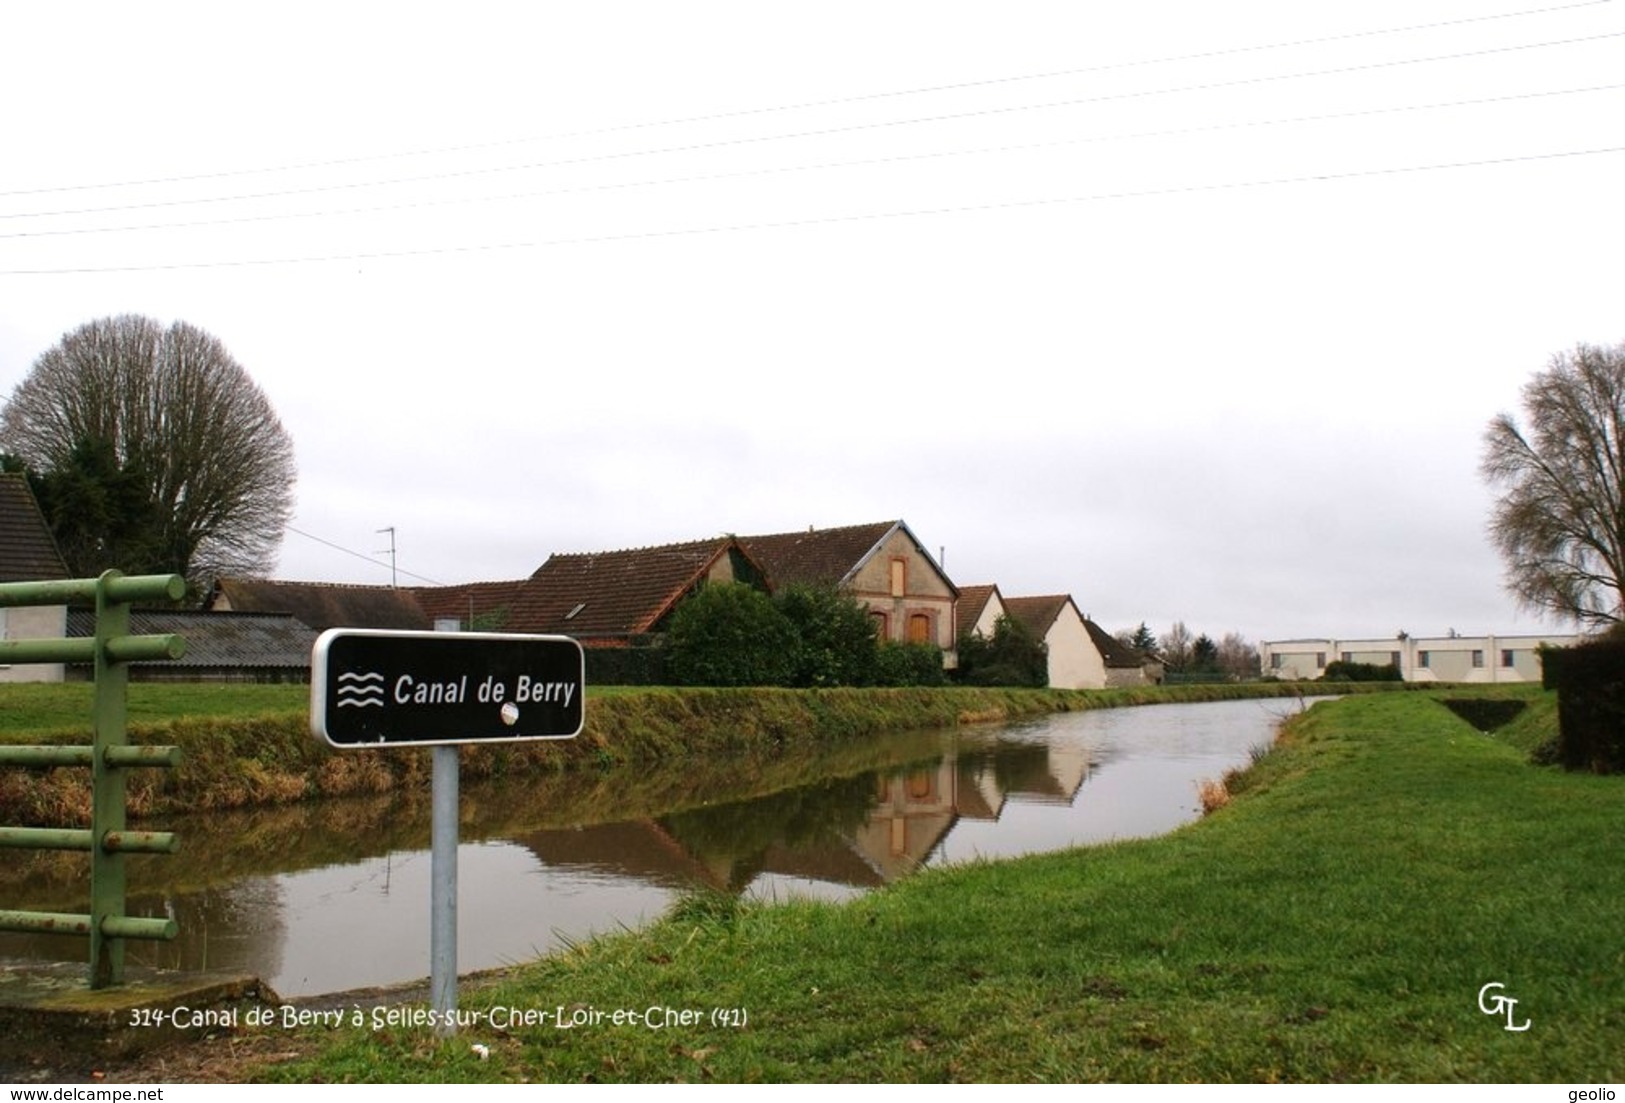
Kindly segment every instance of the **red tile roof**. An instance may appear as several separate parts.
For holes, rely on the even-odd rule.
[[[765,571],[774,589],[791,584],[835,585],[845,581],[863,565],[901,521],[875,523],[818,530],[740,537],[740,542]]]
[[[931,564],[952,595],[958,595],[958,590],[903,520],[895,520],[868,524],[753,536],[740,537],[739,542],[765,572],[770,587],[775,590],[791,584],[839,585],[848,581],[862,569],[895,531],[901,530],[914,545],[920,556]]]
[[[1043,639],[1059,617],[1066,606],[1073,603],[1069,594],[1005,598],[1004,603],[1007,613],[1018,621],[1039,639]]]
[[[961,633],[968,632],[972,630],[991,599],[999,590],[995,584],[962,586],[958,589],[960,595],[955,607],[955,617]]]
[[[617,551],[552,555],[528,580],[506,631],[566,633],[578,637],[629,636],[651,632],[680,599],[697,587],[717,561],[737,549],[736,542],[727,536],[700,541]]]
[[[413,593],[431,621],[455,618],[465,631],[490,631],[503,632],[526,631],[513,626],[524,600],[529,579],[432,587],[413,587]]]

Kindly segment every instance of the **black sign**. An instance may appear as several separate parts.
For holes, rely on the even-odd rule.
[[[472,742],[572,738],[581,732],[584,715],[584,660],[580,644],[565,636],[379,631],[340,628],[321,633],[312,653],[311,720],[313,733],[335,747],[424,745]]]

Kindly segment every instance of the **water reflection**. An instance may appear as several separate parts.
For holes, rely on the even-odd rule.
[[[459,966],[466,971],[526,960],[594,932],[647,922],[693,885],[769,899],[804,894],[837,900],[932,865],[981,857],[1001,857],[1164,832],[1197,815],[1196,784],[1246,760],[1249,747],[1268,740],[1280,704],[1245,701],[1061,714],[1023,725],[883,739],[813,759],[742,760],[711,769],[624,770],[586,776],[520,779],[465,789],[459,855]],[[133,860],[129,881],[149,894],[131,897],[131,913],[175,916],[183,933],[173,944],[130,943],[128,959],[178,969],[233,968],[255,972],[286,996],[398,982],[427,973],[429,870],[426,793],[170,821],[185,843],[181,854]],[[87,911],[87,860],[81,855],[39,854],[0,874],[0,901],[29,910]],[[84,948],[60,937],[0,935],[0,957],[72,959]]]

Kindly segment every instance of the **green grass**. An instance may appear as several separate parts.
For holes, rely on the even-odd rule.
[[[1478,733],[1427,694],[1354,696],[1296,717],[1288,740],[1234,783],[1239,798],[1204,821],[1160,839],[926,873],[846,905],[743,905],[726,898],[695,898],[649,930],[591,941],[463,994],[464,1012],[700,1008],[707,1021],[695,1026],[471,1027],[446,1043],[414,1028],[346,1028],[321,1035],[319,1056],[271,1071],[289,1080],[808,1081],[1617,1081],[1625,1076],[1625,950],[1618,921],[1625,883],[1618,847],[1625,783],[1529,766],[1520,747]],[[1501,981],[1532,1028],[1515,1034],[1476,1006],[1481,986]],[[711,1024],[712,1008],[743,1010],[744,1028]],[[476,1041],[491,1048],[484,1062],[470,1051]]]
[[[309,685],[281,685],[185,683],[134,683],[129,686],[127,697],[128,718],[131,725],[160,722],[179,716],[241,717],[271,712],[309,711]],[[0,683],[0,736],[14,736],[79,729],[89,731],[93,686],[87,683]]]

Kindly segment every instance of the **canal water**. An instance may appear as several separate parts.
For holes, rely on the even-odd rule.
[[[525,961],[591,935],[654,920],[685,892],[701,887],[761,899],[845,899],[927,867],[982,858],[1000,858],[1163,833],[1199,816],[1198,784],[1246,762],[1297,702],[1254,700],[1063,713],[1024,723],[878,738],[809,761],[779,758],[662,766],[464,786],[460,811],[458,965],[465,972]],[[429,796],[426,792],[172,819],[152,825],[181,835],[180,854],[131,859],[129,913],[175,917],[182,933],[173,943],[128,943],[128,960],[167,968],[243,970],[258,975],[282,996],[298,996],[410,981],[429,973]],[[0,907],[69,912],[88,911],[88,857],[78,853],[12,854],[0,877]],[[82,939],[0,934],[0,959],[84,960]]]

